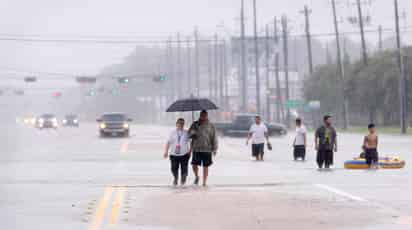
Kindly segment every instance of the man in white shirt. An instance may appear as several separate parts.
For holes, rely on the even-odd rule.
[[[260,116],[256,116],[255,118],[255,122],[250,128],[246,143],[248,145],[251,138],[252,140],[252,156],[256,158],[257,161],[263,161],[264,150],[265,140],[269,143],[268,129],[267,128],[265,124],[261,121],[261,117]]]
[[[294,159],[295,161],[301,158],[303,162],[305,160],[306,150],[306,129],[302,123],[302,120],[299,118],[297,118],[295,122],[296,122],[296,135],[293,142],[293,146],[294,150],[293,151]]]
[[[164,158],[170,156],[171,168],[172,173],[174,178],[173,183],[174,186],[177,186],[179,177],[179,167],[181,171],[181,185],[185,185],[188,172],[188,163],[191,155],[190,142],[188,131],[184,130],[184,126],[185,122],[183,118],[179,118],[176,123],[176,129],[171,132],[165,147]]]

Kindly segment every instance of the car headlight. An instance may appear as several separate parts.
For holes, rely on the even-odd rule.
[[[100,126],[101,129],[105,129],[106,128],[106,124],[105,123],[101,123]]]
[[[65,119],[62,121],[65,125],[67,122],[67,120]]]
[[[76,119],[72,121],[75,123],[78,123],[78,120]]]
[[[36,122],[36,119],[34,118],[32,118],[30,122],[33,126]]]
[[[44,119],[41,118],[37,121],[40,123],[44,123]]]
[[[128,129],[129,128],[129,124],[125,123],[123,124],[123,128]]]

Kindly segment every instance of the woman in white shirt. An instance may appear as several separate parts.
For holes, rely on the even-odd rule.
[[[170,158],[171,166],[171,170],[174,178],[173,183],[174,187],[178,185],[179,175],[179,169],[180,167],[181,181],[181,185],[185,185],[188,172],[188,164],[190,157],[191,150],[190,147],[190,141],[188,131],[184,130],[184,126],[185,122],[183,118],[179,118],[176,123],[176,129],[171,132],[168,140],[165,147],[164,158]]]
[[[300,157],[303,161],[305,160],[306,150],[306,129],[302,123],[302,119],[298,118],[296,120],[296,134],[293,144],[294,151],[293,149],[294,160],[297,161]]]

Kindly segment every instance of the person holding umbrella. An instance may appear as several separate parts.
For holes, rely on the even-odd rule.
[[[181,186],[185,185],[188,172],[188,164],[190,157],[191,153],[190,146],[190,141],[188,133],[184,128],[185,121],[183,118],[179,118],[176,123],[176,129],[171,132],[165,147],[164,158],[170,158],[171,166],[171,170],[174,178],[173,183],[174,187],[178,185],[179,173],[179,167],[181,171]]]
[[[193,170],[195,177],[194,184],[197,185],[199,184],[199,167],[202,166],[203,168],[203,178],[202,185],[206,187],[208,177],[209,167],[213,164],[212,155],[216,155],[218,147],[218,143],[216,130],[214,126],[210,122],[208,118],[208,113],[206,110],[202,110],[200,114],[199,120],[194,122],[191,126],[189,130],[189,134],[192,139],[191,146],[193,151],[192,164]]]

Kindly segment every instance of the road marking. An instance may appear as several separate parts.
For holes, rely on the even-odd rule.
[[[114,199],[112,203],[111,215],[110,216],[109,225],[110,227],[114,227],[118,222],[119,214],[122,202],[124,197],[125,189],[124,187],[120,187],[116,189],[116,194]]]
[[[328,191],[334,193],[343,197],[345,197],[351,200],[362,202],[368,202],[367,200],[358,196],[353,195],[338,189],[327,185],[321,184],[314,184],[314,186]]]
[[[99,230],[102,223],[106,208],[111,198],[113,191],[113,187],[106,187],[104,194],[102,198],[99,202],[98,206],[96,209],[95,214],[93,218],[93,220],[90,226],[89,225],[89,230]]]
[[[121,153],[127,153],[129,149],[129,142],[130,141],[126,140],[124,142],[123,140],[120,150]]]

